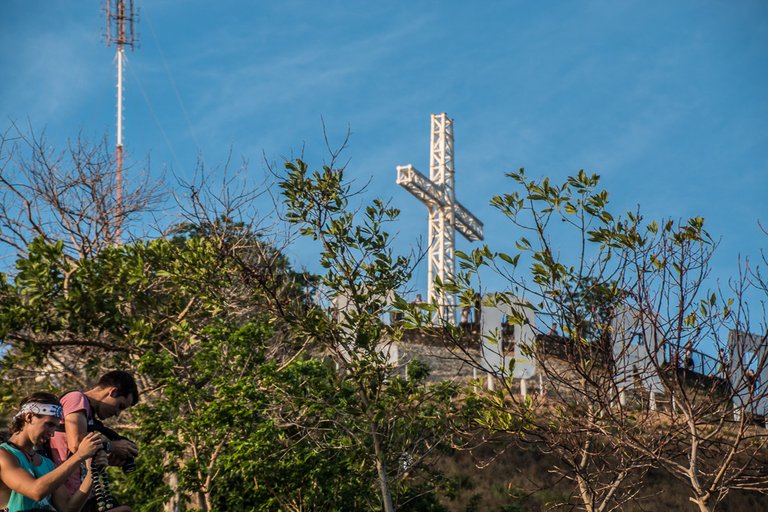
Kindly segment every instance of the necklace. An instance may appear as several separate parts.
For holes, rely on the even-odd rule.
[[[35,454],[35,453],[34,449],[30,451],[28,451],[23,448],[14,442],[10,440],[6,442],[8,442],[9,446],[10,445],[23,453],[30,463],[34,460]]]

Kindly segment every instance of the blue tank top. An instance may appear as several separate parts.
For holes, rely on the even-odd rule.
[[[12,491],[8,503],[7,508],[8,512],[18,512],[30,510],[47,510],[56,511],[51,501],[51,496],[46,496],[42,501],[35,501],[15,491]],[[27,458],[21,451],[7,443],[1,443],[0,447],[12,454],[18,459],[21,467],[34,477],[38,478],[48,473],[54,469],[54,465],[52,461],[46,457],[42,457],[42,463],[37,466],[33,466]]]

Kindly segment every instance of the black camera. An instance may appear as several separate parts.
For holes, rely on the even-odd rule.
[[[94,418],[93,421],[93,425],[89,427],[89,431],[95,431],[100,433],[106,437],[108,441],[104,446],[105,452],[110,453],[111,451],[111,442],[121,440],[127,440],[133,442],[126,437],[122,436],[115,431],[106,426],[100,421]],[[134,472],[137,468],[135,458],[129,457],[121,467],[122,471],[127,474]]]

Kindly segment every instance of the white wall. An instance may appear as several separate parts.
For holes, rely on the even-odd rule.
[[[535,318],[531,309],[504,304],[499,304],[494,306],[481,305],[481,328],[483,365],[486,370],[500,375],[509,376],[509,368],[512,357],[514,358],[513,378],[533,378],[537,373],[535,362],[521,353],[520,346],[532,346],[535,340]],[[526,319],[526,323],[514,326],[514,334],[512,338],[515,344],[514,356],[505,356],[502,352],[504,350],[493,340],[500,340],[503,316],[511,317],[515,310]],[[517,302],[517,298],[511,297],[511,302]]]

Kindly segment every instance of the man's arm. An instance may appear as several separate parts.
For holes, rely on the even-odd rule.
[[[86,461],[87,473],[84,478],[79,487],[74,493],[70,495],[65,486],[61,486],[53,493],[53,502],[58,512],[79,512],[89,497],[91,489],[93,485],[93,476],[94,466],[105,466],[107,463],[107,456],[103,451],[99,451],[92,459]],[[120,507],[111,508],[109,512],[131,512],[131,508],[126,506],[118,506]]]
[[[64,485],[58,487],[54,492],[52,497],[53,503],[57,511],[64,512],[79,512],[89,496],[89,494],[93,483],[91,465],[93,464],[86,463],[87,467],[87,473],[84,478],[79,487],[71,496]]]
[[[10,499],[11,489],[9,488],[3,483],[0,477],[0,510],[3,510],[7,508],[7,504],[9,499]]]
[[[76,453],[82,439],[87,435],[87,418],[84,410],[78,410],[78,411],[67,414],[64,419],[64,426],[68,450],[71,453]]]
[[[22,468],[17,458],[5,449],[0,449],[0,476],[7,487],[24,495],[36,501],[40,501],[64,483],[72,471],[79,467],[80,463],[84,461],[101,448],[102,442],[99,436],[94,435],[89,437],[87,441],[80,450],[61,465],[45,475],[36,478]]]
[[[111,444],[110,465],[123,465],[128,458],[135,458],[138,454],[139,451],[137,446],[132,441],[125,439],[119,439],[121,440],[112,441]]]

